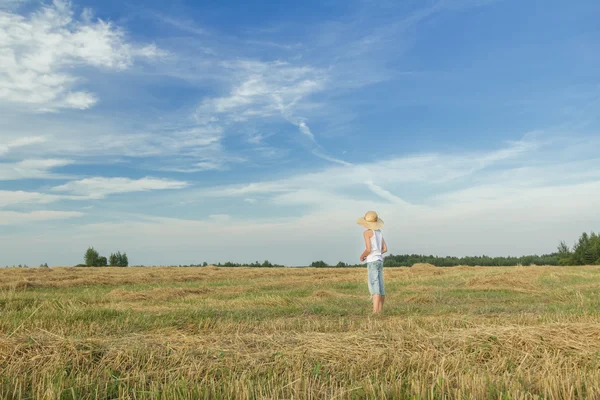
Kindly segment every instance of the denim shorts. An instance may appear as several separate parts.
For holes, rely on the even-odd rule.
[[[374,261],[367,263],[368,277],[368,282],[369,290],[371,295],[376,295],[374,294],[385,296],[384,282],[383,275],[383,261]]]

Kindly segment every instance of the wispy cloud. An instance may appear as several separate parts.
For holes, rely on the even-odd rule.
[[[211,122],[218,118],[223,118],[225,125],[259,118],[263,119],[276,117],[288,119],[294,119],[294,108],[307,97],[323,89],[325,76],[323,72],[308,66],[295,66],[285,62],[263,62],[248,60],[242,61],[224,62],[222,66],[231,72],[233,83],[229,93],[225,96],[208,99],[203,101],[196,111],[196,117],[201,122]],[[306,130],[306,125],[299,120],[298,127],[303,126]]]
[[[46,142],[46,138],[38,136],[31,137],[24,137],[16,139],[5,144],[0,144],[0,156],[7,154],[11,149],[14,149],[35,144],[40,144]]]
[[[0,225],[20,225],[34,222],[55,220],[75,218],[83,216],[85,213],[70,211],[38,211],[26,212],[4,211],[0,210]]]
[[[5,207],[14,205],[33,204],[47,204],[55,202],[61,200],[63,196],[34,192],[16,191],[12,191],[0,190],[0,207]]]
[[[53,173],[52,170],[56,168],[63,167],[72,164],[73,160],[59,159],[27,159],[22,161],[11,163],[0,163],[0,181],[27,179],[37,178],[38,179],[56,179],[65,178],[65,176]]]
[[[206,30],[198,26],[192,21],[179,18],[174,18],[164,15],[157,13],[152,13],[151,15],[163,23],[175,28],[181,31],[195,35],[201,36],[205,36],[207,34]]]
[[[52,4],[43,6],[27,17],[9,12],[0,13],[0,101],[28,105],[39,111],[50,111],[62,108],[87,109],[98,101],[93,93],[76,88],[80,79],[73,71],[75,67],[83,65],[92,67],[119,70],[128,68],[136,57],[153,58],[162,54],[156,46],[137,46],[126,41],[124,32],[108,22],[100,20],[92,21],[88,12],[76,19],[70,4],[62,0],[54,0]]]
[[[219,125],[225,133],[235,129],[239,129],[240,125],[256,123],[260,126],[270,122],[288,122],[305,140],[305,146],[307,153],[331,162],[344,164],[344,161],[328,155],[311,129],[307,115],[307,109],[313,108],[310,97],[328,90],[329,74],[327,70],[307,65],[298,65],[285,61],[263,62],[252,60],[223,62],[223,64],[231,73],[231,86],[227,95],[203,100],[196,112],[196,119],[201,124]],[[253,135],[248,143],[260,144],[265,135]]]
[[[97,199],[103,198],[111,194],[139,192],[158,190],[163,190],[182,189],[189,186],[188,182],[147,177],[139,179],[94,177],[71,182],[55,187],[51,190],[58,192],[65,192],[90,198]]]

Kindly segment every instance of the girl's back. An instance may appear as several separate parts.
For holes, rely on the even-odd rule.
[[[366,259],[367,262],[379,261],[383,260],[382,250],[383,238],[381,230],[371,230],[372,234],[370,240],[371,246],[371,250],[369,254]]]

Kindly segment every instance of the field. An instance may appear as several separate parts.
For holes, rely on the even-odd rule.
[[[441,268],[418,266],[411,268],[387,268],[385,274],[387,295],[383,315],[371,315],[365,269],[150,268],[65,268],[0,270],[0,398],[5,399],[230,399],[352,399],[443,398],[504,399],[600,399],[600,267],[467,267]]]

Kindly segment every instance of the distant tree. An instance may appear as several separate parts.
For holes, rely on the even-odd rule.
[[[122,267],[127,267],[129,264],[128,257],[126,253],[122,253],[121,256],[119,266]]]
[[[310,267],[323,268],[329,267],[329,265],[325,262],[321,260],[317,261],[315,261],[311,263]]]
[[[571,252],[569,246],[563,241],[561,241],[558,247],[558,254],[562,256],[567,255],[569,255]]]
[[[336,267],[341,268],[349,266],[344,262],[340,261],[336,266]]]
[[[108,265],[108,261],[106,257],[102,256],[100,256],[97,261],[97,265],[94,265],[98,267],[103,267]]]
[[[584,232],[574,246],[572,256],[572,264],[577,265],[585,265],[600,264],[600,236],[593,232],[589,235],[585,232]]]
[[[91,267],[98,266],[100,256],[98,252],[92,247],[89,247],[84,256],[85,264],[86,266]]]
[[[109,258],[109,265],[112,266],[118,266],[120,255],[120,253],[117,254],[113,253],[112,252]]]
[[[119,250],[117,253],[111,253],[110,257],[109,258],[109,264],[110,266],[121,267],[127,267],[128,265],[128,259],[126,253],[121,254]]]
[[[208,263],[207,262],[203,262],[202,266],[204,267],[208,266]]]

